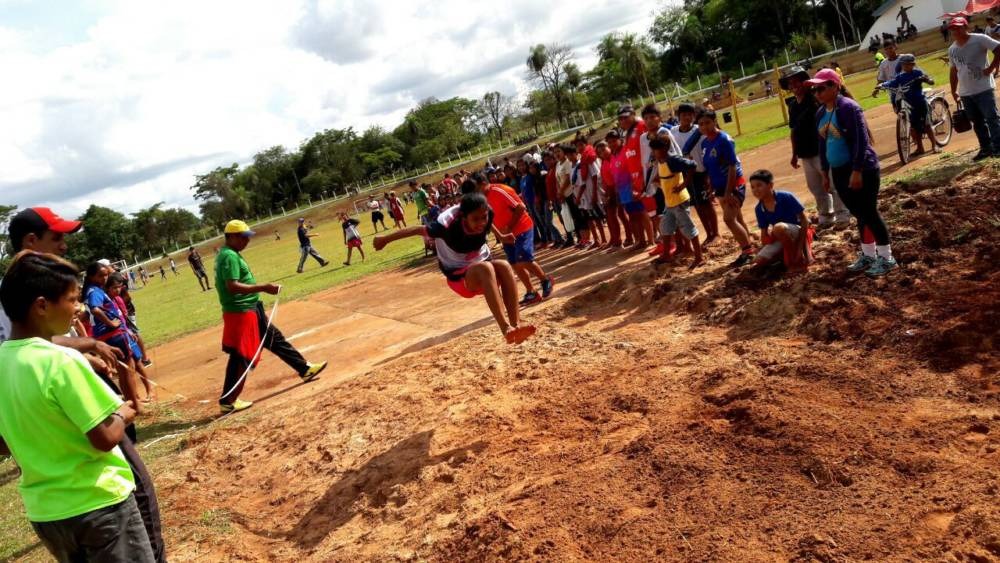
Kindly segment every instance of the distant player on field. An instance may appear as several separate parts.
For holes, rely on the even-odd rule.
[[[189,248],[189,252],[187,259],[192,270],[196,276],[203,291],[207,291],[212,289],[209,283],[209,279],[205,271],[201,256],[193,246]],[[144,274],[144,270],[140,266],[140,271]]]

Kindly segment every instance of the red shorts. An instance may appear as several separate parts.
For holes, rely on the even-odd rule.
[[[363,245],[362,240],[359,238],[355,238],[348,240],[347,245],[348,248],[361,248]]]
[[[224,323],[222,341],[223,349],[231,349],[247,360],[253,358],[261,342],[260,325],[260,320],[256,309],[243,312],[223,312],[223,319]],[[259,361],[259,356],[254,363],[255,367]]]
[[[462,271],[463,277],[458,280],[452,280],[446,278],[448,287],[460,296],[464,298],[472,298],[482,294],[482,290],[474,291],[468,288],[465,283],[464,271]]]

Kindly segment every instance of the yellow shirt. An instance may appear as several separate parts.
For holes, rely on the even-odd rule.
[[[677,186],[683,186],[684,182],[682,173],[673,173],[666,163],[658,163],[658,174],[660,178],[660,185],[664,194],[666,206],[670,208],[678,206],[685,202],[689,201],[690,197],[686,188],[676,191]]]

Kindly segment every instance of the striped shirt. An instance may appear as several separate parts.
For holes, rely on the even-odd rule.
[[[488,260],[491,255],[486,236],[490,233],[494,215],[491,209],[488,214],[489,218],[486,227],[482,233],[468,235],[463,227],[458,206],[453,206],[440,213],[436,219],[426,225],[426,235],[434,240],[439,266],[442,271],[449,280],[456,281],[463,279],[466,270],[474,264]]]

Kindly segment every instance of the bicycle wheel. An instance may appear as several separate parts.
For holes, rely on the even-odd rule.
[[[952,114],[946,101],[941,98],[934,98],[930,103],[930,114],[929,116],[935,139],[940,146],[946,145],[950,142],[953,132]]]
[[[896,135],[897,139],[897,148],[901,163],[905,164],[909,162],[911,151],[911,141],[909,121],[905,111],[901,111],[897,117]]]

